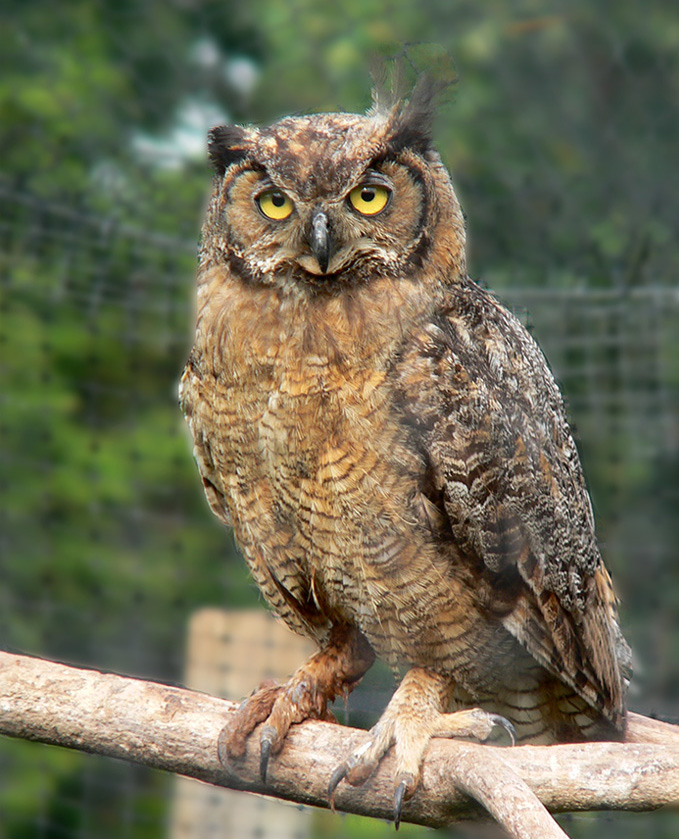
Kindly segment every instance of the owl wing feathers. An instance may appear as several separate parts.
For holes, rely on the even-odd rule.
[[[472,561],[480,562],[491,582],[489,608],[537,660],[620,727],[624,713],[624,690],[619,659],[626,657],[626,647],[617,624],[615,597],[595,541],[592,511],[575,446],[568,427],[561,397],[539,349],[520,323],[485,292],[470,282],[455,288],[453,304],[431,321],[412,346],[402,406],[420,432],[431,467],[434,490],[447,515],[454,541]]]
[[[183,373],[179,388],[179,398],[180,406],[185,416],[193,442],[193,452],[208,502],[214,514],[227,526],[232,526],[233,522],[229,513],[225,495],[221,486],[221,481],[212,451],[210,438],[199,429],[199,424],[194,421],[194,410],[204,410],[206,400],[197,399],[195,395],[201,393],[200,373],[194,367],[193,354],[189,359]]]

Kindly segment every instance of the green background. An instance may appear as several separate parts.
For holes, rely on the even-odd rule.
[[[176,385],[191,342],[196,240],[210,181],[204,153],[204,131],[221,121],[266,122],[284,114],[320,110],[363,110],[370,105],[369,68],[376,57],[394,55],[409,42],[411,55],[458,77],[436,120],[436,143],[451,170],[468,219],[471,271],[531,324],[566,394],[594,501],[602,548],[622,598],[621,621],[637,656],[631,707],[679,720],[679,284],[679,13],[672,2],[441,0],[346,0],[342,4],[308,0],[120,0],[3,0],[0,6],[0,472],[0,647],[173,683],[181,680],[187,618],[198,606],[254,606],[260,600],[231,541],[205,503],[176,401]],[[6,738],[0,742],[0,839],[123,837],[153,839],[166,835],[171,786],[162,773]],[[572,837],[676,837],[679,817],[657,813],[569,817],[564,825]],[[318,815],[316,829],[324,837],[382,837],[392,830],[381,823]],[[352,698],[353,707],[368,720],[380,682]],[[423,836],[424,830],[403,826],[402,835]]]

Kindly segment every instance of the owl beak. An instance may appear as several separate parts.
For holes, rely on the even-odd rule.
[[[320,210],[316,210],[312,216],[309,243],[312,254],[316,257],[322,273],[326,273],[331,253],[331,242],[330,227],[328,217],[324,211]]]

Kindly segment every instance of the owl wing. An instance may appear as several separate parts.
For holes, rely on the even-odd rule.
[[[488,610],[547,668],[620,727],[624,718],[624,688],[621,667],[629,653],[618,626],[615,596],[596,544],[592,511],[577,452],[566,420],[562,399],[540,350],[521,324],[488,294],[470,282],[456,289],[454,302],[432,320],[409,349],[410,360],[403,365],[403,406],[425,447],[430,470],[429,498],[445,515],[453,541],[479,572],[479,596],[485,600]]]
[[[232,526],[233,522],[229,513],[220,477],[211,448],[210,437],[202,431],[210,425],[195,414],[211,404],[211,399],[201,398],[202,386],[201,376],[197,368],[196,361],[192,353],[183,372],[179,387],[179,402],[186,419],[193,442],[193,452],[209,505],[216,516],[227,526]]]

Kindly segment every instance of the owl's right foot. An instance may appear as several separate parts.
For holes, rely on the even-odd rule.
[[[361,785],[372,775],[385,755],[393,746],[396,759],[396,780],[394,796],[394,822],[397,829],[400,823],[403,805],[414,793],[418,785],[425,751],[432,737],[472,739],[484,742],[499,728],[504,729],[513,745],[516,736],[513,725],[503,717],[477,708],[446,713],[451,687],[450,681],[430,671],[420,668],[412,668],[405,676],[378,722],[370,731],[371,739],[358,748],[335,771],[330,779],[328,791],[330,803],[334,810],[335,791],[343,779],[355,786]]]
[[[242,757],[248,738],[260,723],[264,723],[259,734],[260,748],[260,776],[265,782],[270,758],[281,750],[290,727],[308,719],[333,720],[333,716],[327,709],[327,704],[337,696],[351,692],[374,661],[375,654],[364,636],[351,627],[335,627],[325,648],[314,655],[294,673],[288,682],[282,685],[266,682],[242,703],[229,725],[223,729],[219,737],[219,759],[226,768],[232,759]]]

